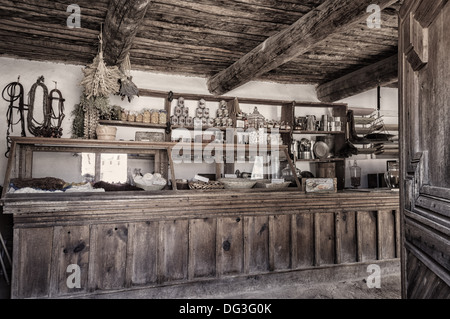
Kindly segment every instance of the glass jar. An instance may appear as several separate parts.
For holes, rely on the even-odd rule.
[[[148,110],[144,110],[143,115],[143,123],[149,124],[150,122],[151,124],[151,112]]]
[[[294,179],[292,171],[289,164],[282,170],[282,178],[287,181],[294,181]]]
[[[153,109],[152,111],[151,109],[151,124],[159,124],[159,110],[157,110]]]
[[[163,110],[160,110],[159,113],[159,124],[165,125],[167,122],[167,111]]]
[[[354,165],[350,167],[350,171],[351,185],[354,189],[356,189],[361,186],[361,169],[358,165],[356,159],[354,162]]]
[[[136,113],[134,112],[130,112],[129,111],[127,120],[130,122],[135,122],[136,118]]]
[[[289,164],[287,164],[285,168],[282,171],[282,178],[287,182],[291,182],[291,184],[296,184],[295,177]],[[301,181],[301,170],[297,168],[295,168],[295,171],[297,176]]]
[[[385,174],[385,178],[387,186],[392,189],[398,189],[400,186],[399,162],[388,162],[388,170]]]

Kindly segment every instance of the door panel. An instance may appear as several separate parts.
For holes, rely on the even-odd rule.
[[[401,197],[403,244],[402,258],[403,296],[407,298],[450,298],[450,134],[450,104],[450,64],[448,58],[450,47],[450,39],[448,35],[448,26],[450,22],[450,3],[446,0],[427,1],[423,0],[406,0],[400,11],[399,46],[400,71],[399,76],[400,89],[401,147],[402,186]]]

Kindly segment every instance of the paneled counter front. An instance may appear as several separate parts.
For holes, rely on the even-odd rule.
[[[8,194],[3,198],[4,212],[14,216],[14,237],[12,298],[158,298],[187,296],[194,297],[201,292],[205,294],[211,289],[248,289],[253,284],[270,280],[288,280],[292,282],[315,280],[351,279],[362,275],[369,276],[367,265],[378,264],[385,275],[399,264],[400,252],[399,193],[389,191],[365,192],[342,192],[327,194],[306,194],[295,188],[281,191],[265,190],[176,191],[67,194]]]

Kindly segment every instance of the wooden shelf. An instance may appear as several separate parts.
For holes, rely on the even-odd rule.
[[[336,135],[345,134],[345,132],[343,131],[303,131],[295,130],[294,129],[293,134],[304,135]]]
[[[344,161],[347,159],[343,158],[329,158],[325,159],[312,159],[308,160],[304,159],[297,159],[296,162],[313,163],[322,163],[337,162]]]
[[[255,145],[251,144],[237,144],[215,143],[214,142],[208,143],[193,143],[175,142],[170,143],[174,149],[175,146],[183,148],[192,148],[201,146],[203,148],[212,146],[219,147],[223,147],[225,150],[229,148],[238,151],[257,151],[262,149],[264,150],[271,151],[277,149],[280,151],[285,151],[288,147],[285,145],[280,145],[276,147],[272,147],[270,144],[266,145],[262,145],[258,144]]]
[[[356,107],[352,107],[348,109],[351,110],[354,112],[354,116],[356,117],[361,116],[370,116],[374,114],[377,110],[374,108],[366,108]]]
[[[356,117],[355,115],[354,120],[356,125],[370,125],[377,120],[377,118],[371,117]]]
[[[118,121],[112,120],[100,120],[99,123],[103,125],[117,126],[128,127],[142,128],[153,129],[166,129],[168,125],[162,124],[155,124],[139,122]],[[202,126],[201,129],[203,132],[209,129],[214,130],[226,131],[230,129],[233,130],[244,130],[243,128],[225,127],[206,126]],[[188,130],[201,130],[199,127],[190,126],[172,125],[171,128],[174,129],[184,128]],[[279,133],[286,134],[290,133],[290,130],[282,129],[278,129]],[[271,131],[272,129],[265,128],[266,131]],[[336,133],[338,132],[333,132]]]
[[[117,126],[130,127],[136,127],[152,129],[166,129],[167,125],[161,124],[156,124],[137,122],[120,121],[108,120],[100,120],[99,123],[103,125]],[[222,131],[226,131],[230,129],[235,130],[245,130],[244,128],[224,127],[206,126],[202,126],[201,129],[203,132],[209,129],[213,129]],[[184,128],[188,130],[201,130],[199,127],[190,126],[172,125],[171,128],[174,129]],[[278,129],[278,133],[287,134],[292,131],[285,129]],[[265,128],[266,131],[271,131],[272,129]],[[334,133],[344,133],[342,132],[331,132]]]
[[[185,129],[194,131],[196,130],[200,131],[205,131],[210,129],[213,130],[227,131],[229,129],[233,129],[234,131],[234,128],[230,127],[223,127],[205,126],[198,127],[192,126],[173,125],[170,127],[173,129]]]
[[[166,128],[166,124],[157,124],[138,122],[119,121],[109,120],[99,120],[99,124],[104,125],[116,126],[131,127],[147,128],[156,129],[164,129]]]

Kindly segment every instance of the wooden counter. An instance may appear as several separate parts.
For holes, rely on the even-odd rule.
[[[271,275],[284,276],[297,280],[313,274],[337,274],[334,279],[344,278],[366,270],[368,264],[379,264],[397,262],[400,255],[399,195],[394,192],[361,193],[351,192],[307,195],[296,190],[286,191],[249,190],[245,191],[165,191],[157,193],[132,193],[28,195],[7,195],[4,199],[4,213],[14,215],[14,237],[12,298],[55,298],[64,297],[89,298],[130,297],[147,298],[160,297],[175,289],[193,289],[229,280],[236,284],[253,276],[259,280]],[[69,265],[79,265],[80,288],[69,288],[68,281],[76,277]]]

